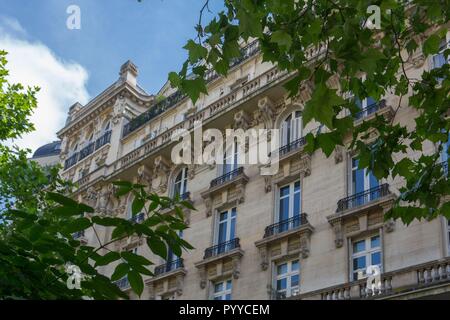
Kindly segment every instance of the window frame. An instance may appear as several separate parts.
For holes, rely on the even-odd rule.
[[[176,196],[177,185],[179,182],[180,186],[180,187],[178,195],[180,196],[185,193],[188,192],[188,167],[185,166],[179,170],[173,181],[173,185],[172,194],[173,197]],[[178,177],[180,177],[180,181],[177,181]]]
[[[217,214],[217,220],[215,228],[214,245],[219,245],[223,243],[225,243],[232,240],[236,238],[237,214],[237,207],[233,207],[228,209],[219,211]],[[225,231],[226,233],[225,237],[225,241],[219,242],[220,236],[220,228],[222,223],[226,223]],[[234,224],[234,235],[235,236],[231,237],[231,226],[233,222]],[[227,213],[227,217],[225,220],[221,220],[221,215],[225,213]]]
[[[288,219],[292,218],[296,216],[294,213],[295,195],[299,193],[299,210],[298,215],[300,215],[302,211],[302,187],[301,180],[293,180],[295,181],[278,186],[277,190],[276,199],[276,209],[274,223],[278,223],[287,219],[280,220],[281,212],[280,213],[281,204],[281,200],[287,197],[289,198],[289,204]],[[289,193],[285,196],[281,196],[281,190],[289,185]],[[295,184],[299,182],[299,189],[297,193],[295,190]]]
[[[280,124],[280,147],[286,146],[303,137],[303,114],[301,110],[294,110],[284,117]],[[294,120],[298,120],[298,125],[297,132],[293,131],[292,125]],[[286,133],[285,137],[285,130],[289,130]]]
[[[300,274],[301,266],[300,259],[296,258],[298,259],[294,259],[282,261],[274,263],[273,282],[273,287],[277,298],[280,293],[285,292],[285,297],[283,298],[288,298],[294,296],[293,291],[297,289],[297,295],[300,290],[301,284],[301,278]],[[286,289],[278,290],[278,281],[286,278]],[[282,274],[278,274],[278,267],[285,264],[287,265],[287,271]],[[298,285],[292,287],[292,279],[294,276],[298,276]],[[298,266],[297,270],[293,270],[292,266],[294,262],[297,262]]]
[[[372,265],[372,254],[379,252],[380,258],[380,265],[379,263],[380,272],[383,272],[383,255],[382,236],[381,231],[373,234],[363,236],[350,239],[350,244],[349,248],[350,252],[350,256],[349,275],[350,281],[356,281],[361,279],[354,279],[355,273],[357,273],[359,278],[359,272],[362,271],[363,276],[366,276],[366,271],[368,267]],[[354,260],[361,257],[365,257],[365,265],[364,269],[354,269]],[[354,243],[364,241],[365,249],[359,252],[354,253]],[[371,245],[371,241],[373,237],[378,237],[379,241],[379,246],[372,248]]]
[[[226,278],[228,279],[212,282],[212,295],[211,299],[214,300],[232,300],[232,296],[233,282],[231,278]],[[220,291],[216,291],[216,286],[220,284],[222,284],[222,290]],[[228,287],[228,284],[230,284],[230,287]],[[220,298],[221,299],[216,299],[216,298]],[[229,299],[227,299],[228,297],[229,295]]]

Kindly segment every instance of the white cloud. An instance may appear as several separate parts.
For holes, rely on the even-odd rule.
[[[27,33],[17,20],[0,16],[0,49],[8,52],[7,56],[9,73],[9,81],[15,83],[19,82],[29,86],[37,86],[41,88],[37,96],[38,106],[30,120],[35,124],[36,131],[25,135],[20,139],[13,142],[23,148],[29,148],[33,150],[42,145],[57,139],[56,132],[64,126],[68,108],[77,101],[84,105],[89,99],[86,85],[88,78],[88,73],[82,66],[74,62],[66,61],[58,57],[44,44],[27,40],[20,36]]]

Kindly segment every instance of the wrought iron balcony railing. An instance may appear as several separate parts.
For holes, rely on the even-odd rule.
[[[355,115],[355,120],[359,120],[368,116],[380,110],[385,108],[387,105],[386,106],[386,101],[387,100],[383,99],[378,102],[376,102],[364,108]]]
[[[94,152],[95,148],[95,143],[93,142],[91,143],[82,149],[80,150],[78,160],[79,161],[85,158]]]
[[[71,167],[77,163],[78,159],[78,153],[75,153],[67,159],[65,160],[64,169],[67,169]]]
[[[96,140],[95,144],[95,148],[96,150],[109,143],[110,143],[112,131],[110,130],[106,132],[101,136],[101,137]]]
[[[128,219],[130,221],[135,223],[139,223],[143,221],[145,219],[145,215],[142,211],[141,213],[139,213],[135,215]]]
[[[265,228],[264,238],[270,237],[271,236],[289,231],[297,228],[308,223],[307,217],[307,213],[302,213],[299,215],[297,215],[291,218],[280,221],[277,223],[270,225]]]
[[[206,249],[204,255],[204,259],[205,259],[216,256],[220,254],[225,253],[237,248],[240,248],[240,240],[239,238],[235,238],[226,242],[220,243],[219,244]]]
[[[243,167],[240,167],[223,175],[211,181],[210,186],[211,188],[222,184],[228,181],[230,181],[232,180],[243,173]]]
[[[294,150],[298,149],[306,144],[306,141],[304,137],[302,137],[289,143],[279,148],[279,156],[282,156]]]
[[[157,276],[164,274],[177,269],[185,267],[184,266],[183,260],[184,259],[180,258],[173,261],[168,262],[164,264],[157,266],[154,271],[154,275]]]
[[[178,91],[163,100],[158,102],[147,111],[133,119],[127,124],[124,127],[123,134],[123,138],[136,130],[152,119],[169,109],[173,107],[186,96],[179,91]],[[257,40],[256,40],[241,49],[241,56],[233,60],[230,65],[230,68],[235,66],[259,52],[259,44]],[[218,78],[219,75],[213,70],[206,72],[205,79],[208,82]]]
[[[338,201],[337,208],[337,212],[341,212],[345,210],[353,208],[364,205],[370,202],[390,194],[389,188],[389,184],[383,184],[365,191],[357,193],[353,195],[342,199]]]
[[[117,286],[121,289],[126,289],[130,287],[130,284],[127,276],[124,277],[114,282],[115,285],[116,283],[116,287]]]

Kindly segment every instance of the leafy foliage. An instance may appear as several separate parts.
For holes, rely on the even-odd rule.
[[[97,216],[93,208],[69,198],[73,188],[72,184],[61,179],[58,174],[60,167],[41,168],[36,162],[28,160],[29,151],[7,147],[4,141],[19,136],[34,129],[28,118],[36,105],[35,90],[29,89],[25,91],[21,85],[9,85],[5,79],[7,72],[4,68],[6,64],[5,54],[2,51],[0,65],[0,156],[0,299],[78,299],[85,298],[104,299],[129,298],[112,282],[127,276],[132,289],[140,296],[144,288],[143,275],[151,276],[152,272],[147,268],[153,263],[143,256],[131,252],[117,251],[113,245],[117,242],[133,236],[143,238],[152,252],[165,258],[169,247],[175,254],[182,256],[183,250],[192,249],[191,245],[179,237],[178,232],[185,229],[182,207],[193,209],[191,203],[147,193],[146,186],[123,181],[115,182],[118,197],[133,193],[132,214],[144,213],[145,219],[139,223],[117,217]],[[80,289],[69,289],[66,282],[71,275],[67,270],[71,264],[79,268],[83,276]],[[82,233],[88,230],[94,231],[98,243],[86,244],[73,237],[73,233]],[[111,265],[115,269],[110,277],[102,273],[104,267]],[[173,216],[160,212],[170,207],[177,213]],[[105,242],[99,234],[111,235]]]
[[[293,78],[284,85],[291,97],[297,95],[301,86],[307,82],[312,88],[312,95],[304,109],[304,122],[316,121],[322,124],[317,132],[308,133],[306,139],[310,153],[320,148],[328,157],[338,145],[345,145],[357,155],[360,168],[369,168],[378,179],[392,177],[405,181],[399,199],[385,218],[400,218],[408,224],[415,218],[431,219],[439,215],[450,217],[448,198],[450,187],[447,177],[443,172],[439,155],[449,138],[449,65],[445,64],[430,71],[424,71],[419,80],[406,71],[407,59],[422,52],[426,59],[439,52],[441,43],[446,41],[450,9],[449,0],[430,1],[426,0],[401,1],[387,0],[370,1],[352,0],[224,0],[224,10],[206,25],[196,25],[198,36],[196,40],[189,40],[185,48],[189,57],[178,74],[173,72],[168,76],[172,85],[189,95],[194,103],[206,91],[205,70],[211,69],[222,75],[226,75],[230,64],[239,51],[239,41],[258,39],[264,61],[268,61],[293,74]],[[387,95],[394,97],[394,119],[379,116],[354,127],[354,119],[359,111],[355,101],[371,97],[378,100]],[[378,5],[381,13],[380,29],[368,28],[368,21],[372,12],[368,12],[368,5]],[[410,109],[411,114],[416,114],[414,129],[409,128],[397,118],[399,107]],[[427,154],[424,147],[431,142],[439,149],[436,154]],[[397,161],[412,151],[418,152],[419,158]],[[338,90],[331,85],[332,80],[339,82]],[[354,99],[344,99],[346,93],[351,93]],[[312,57],[306,53],[315,48],[316,52]],[[377,137],[372,142],[369,133],[374,133]],[[447,48],[443,53],[447,59],[450,52]],[[202,8],[208,7],[208,0]]]

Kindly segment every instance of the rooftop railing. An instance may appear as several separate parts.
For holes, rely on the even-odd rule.
[[[123,133],[123,137],[125,137],[139,128],[152,119],[173,107],[186,96],[179,91],[178,91],[161,101],[156,103],[155,105],[151,106],[149,110],[133,119],[127,124],[124,127]],[[241,49],[241,56],[233,60],[230,65],[230,68],[235,66],[259,52],[259,44],[257,40],[256,40]],[[219,76],[214,70],[206,71],[205,80],[208,82],[213,80],[219,77]]]

